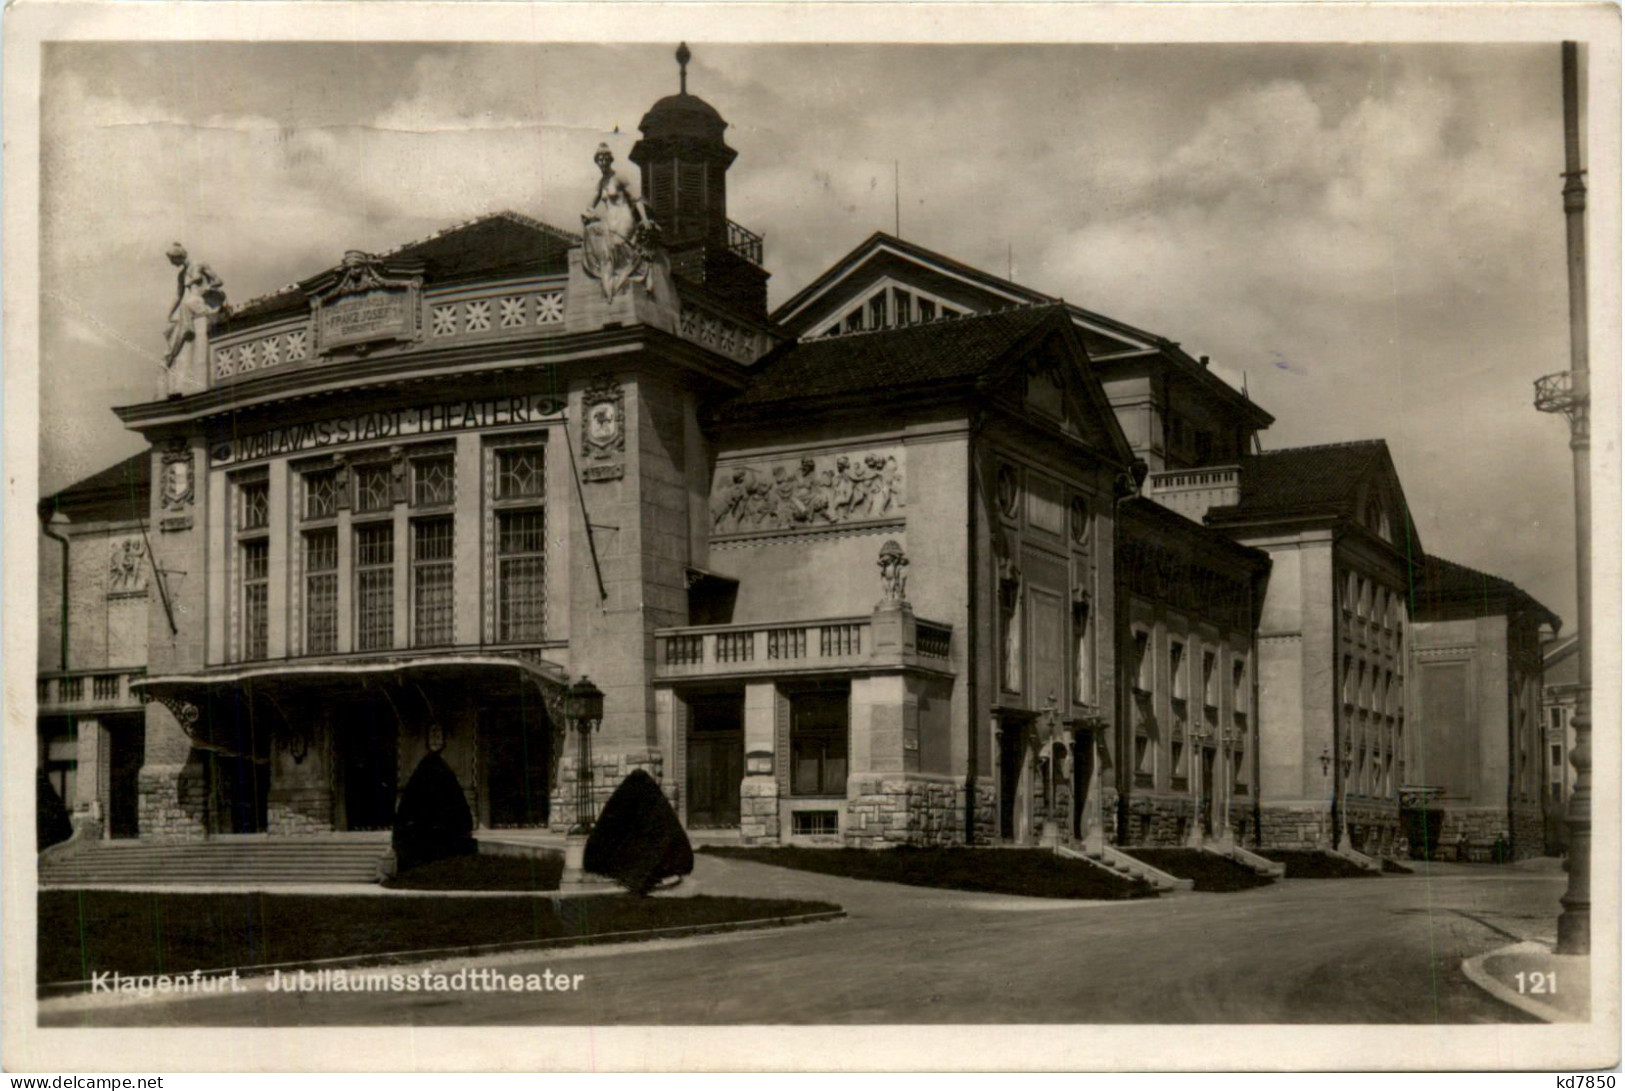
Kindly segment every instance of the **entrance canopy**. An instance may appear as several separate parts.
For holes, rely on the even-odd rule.
[[[308,700],[355,687],[381,686],[455,688],[486,694],[513,688],[516,683],[534,685],[556,727],[565,724],[564,702],[568,679],[564,670],[553,662],[521,653],[444,651],[419,654],[311,659],[230,665],[186,673],[151,676],[131,681],[131,690],[144,699],[160,701],[172,712],[197,748],[235,756],[254,757],[232,731],[217,729],[216,717],[203,715],[203,711],[263,698],[280,712],[284,701]]]

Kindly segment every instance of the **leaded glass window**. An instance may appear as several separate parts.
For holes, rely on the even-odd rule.
[[[243,543],[241,553],[242,563],[243,613],[243,655],[245,659],[264,659],[268,653],[268,541],[262,538]]]
[[[355,567],[357,624],[357,646],[359,650],[379,650],[393,646],[393,585],[394,571],[393,526],[388,523],[375,523],[358,527],[355,532]]]
[[[338,504],[337,472],[332,469],[304,474],[304,518],[309,519],[327,518],[336,515]]]
[[[450,644],[453,638],[453,521],[450,517],[418,520],[412,523],[412,551],[413,641],[415,646]]]
[[[412,464],[413,480],[413,506],[443,505],[453,503],[454,461],[451,455],[413,460]]]
[[[245,530],[265,529],[269,524],[268,495],[268,482],[264,481],[244,483],[240,488],[242,509],[241,514],[240,529]]]
[[[391,475],[391,467],[387,464],[356,466],[354,473],[356,488],[355,511],[360,512],[371,512],[388,510],[393,502]]]
[[[305,650],[307,654],[328,654],[338,651],[338,538],[335,528],[310,532],[304,535],[305,600],[306,628]]]
[[[497,453],[496,498],[502,500],[529,497],[540,497],[544,495],[544,465],[543,450],[540,446],[501,450]]]
[[[545,582],[545,519],[543,511],[535,509],[499,512],[497,516],[497,546],[498,560],[497,583],[497,639],[504,642],[542,639],[544,630]]]

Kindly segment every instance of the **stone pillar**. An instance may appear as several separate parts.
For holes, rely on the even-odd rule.
[[[788,754],[778,754],[775,744],[778,696],[776,684],[770,682],[746,684],[744,704],[744,742],[747,770],[741,784],[741,842],[748,844],[777,842],[780,838],[779,791],[779,762],[788,762]],[[771,772],[751,773],[751,754],[772,753]]]
[[[72,812],[83,816],[96,837],[104,836],[103,819],[106,811],[110,778],[108,759],[110,752],[108,732],[95,717],[80,717],[77,721],[76,744],[77,778],[75,799],[64,801]]]

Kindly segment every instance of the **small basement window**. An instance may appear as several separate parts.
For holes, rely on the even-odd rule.
[[[798,836],[835,836],[839,834],[838,812],[834,810],[799,810],[792,812],[792,834]]]

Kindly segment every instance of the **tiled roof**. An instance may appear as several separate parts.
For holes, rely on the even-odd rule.
[[[749,386],[722,407],[723,412],[746,411],[768,404],[912,388],[924,388],[977,379],[1009,355],[1016,343],[1049,323],[1063,330],[1069,326],[1064,309],[1054,304],[935,321],[899,328],[814,339],[788,345],[758,367]]]
[[[451,281],[475,275],[508,272],[528,272],[539,274],[564,271],[566,250],[580,242],[576,236],[528,216],[505,210],[460,223],[376,255],[382,258],[423,260],[426,279],[431,282]],[[232,319],[253,318],[304,305],[304,294],[298,282],[231,307]]]
[[[1381,439],[1284,449],[1240,458],[1240,501],[1232,507],[1215,509],[1215,521],[1287,514],[1352,514],[1357,488],[1361,481],[1386,458],[1386,442]]]
[[[1233,561],[1258,569],[1269,569],[1271,562],[1268,553],[1243,544],[1215,529],[1194,521],[1148,497],[1137,496],[1121,501],[1117,510],[1125,536],[1141,535],[1152,538],[1162,535],[1180,535],[1210,551],[1227,555]]]
[[[1510,580],[1480,571],[1437,556],[1428,555],[1414,589],[1414,609],[1419,620],[1427,620],[1428,611],[1453,606],[1465,606],[1483,614],[1517,611],[1527,611],[1540,615],[1556,629],[1561,628],[1561,619]]]
[[[146,513],[151,485],[151,452],[144,450],[44,498],[38,506],[44,518],[59,510],[72,514],[74,509],[103,505],[116,505],[123,507],[127,500],[129,511],[116,517],[137,517]]]

